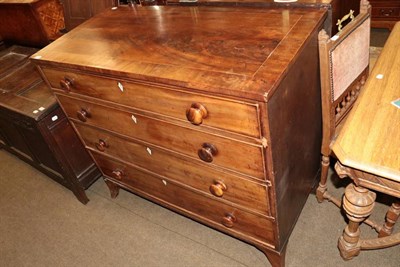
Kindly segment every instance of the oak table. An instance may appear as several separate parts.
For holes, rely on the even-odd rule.
[[[348,259],[358,255],[360,250],[382,248],[395,245],[400,243],[400,234],[391,235],[392,228],[399,216],[400,210],[399,202],[393,204],[387,214],[385,223],[379,233],[379,238],[366,240],[360,239],[359,224],[372,213],[375,201],[376,194],[369,189],[400,198],[400,108],[395,106],[394,101],[400,102],[400,23],[397,23],[388,39],[382,52],[375,65],[363,91],[352,110],[343,128],[331,148],[339,160],[334,167],[341,178],[348,176],[355,182],[346,188],[343,203],[343,207],[350,221],[338,243],[339,249],[343,258]]]

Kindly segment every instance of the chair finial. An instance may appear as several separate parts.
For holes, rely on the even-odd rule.
[[[368,0],[361,0],[360,5],[360,13],[364,14],[366,13],[370,13],[371,11],[371,6]]]
[[[318,36],[318,40],[321,42],[325,42],[326,43],[329,39],[330,38],[326,31],[323,29],[319,32]]]

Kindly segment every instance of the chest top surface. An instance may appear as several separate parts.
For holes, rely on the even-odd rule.
[[[400,108],[391,103],[397,100],[397,105],[400,105],[400,23],[397,23],[391,34],[366,83],[362,93],[358,99],[337,139],[334,143],[332,148],[337,157],[344,165],[398,181],[400,183],[400,155],[399,151],[400,143]]]
[[[32,56],[32,60],[38,60],[43,64],[54,64],[58,66],[79,68],[89,71],[100,71],[104,75],[123,75],[130,78],[162,83],[235,96],[261,99],[273,89],[285,73],[288,66],[292,64],[305,43],[321,26],[326,15],[326,9],[297,9],[273,8],[257,9],[253,8],[195,7],[147,7],[135,6],[133,7],[122,7],[102,13],[65,35]]]
[[[209,4],[216,3],[220,4],[227,3],[234,3],[238,5],[247,4],[276,4],[293,5],[295,6],[299,4],[302,5],[308,5],[308,4],[312,5],[317,4],[317,5],[322,4],[320,5],[330,4],[336,0],[301,0],[293,1],[281,0],[279,3],[279,0],[275,2],[274,0],[198,0],[194,3],[198,4],[199,3],[211,3]],[[185,3],[184,1],[180,0],[167,0],[168,3]],[[187,3],[192,3],[189,1],[187,1]]]

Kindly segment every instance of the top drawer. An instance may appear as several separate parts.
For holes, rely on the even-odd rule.
[[[52,88],[65,90],[74,93],[110,101],[138,109],[148,111],[191,122],[197,125],[203,125],[222,129],[258,138],[260,138],[259,115],[258,105],[256,104],[230,100],[214,97],[210,97],[200,94],[195,94],[176,89],[160,87],[152,84],[145,84],[129,82],[122,80],[116,80],[95,76],[52,69],[42,68],[43,71]]]

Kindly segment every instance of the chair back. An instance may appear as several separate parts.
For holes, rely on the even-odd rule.
[[[370,23],[370,3],[366,0],[361,0],[360,8],[360,12],[355,18],[352,11],[344,17],[351,19],[349,23],[342,28],[340,19],[338,22],[339,26],[339,32],[330,38],[324,30],[321,30],[319,34],[319,47],[320,69],[321,91],[323,127],[322,153],[328,153],[331,141],[334,137],[336,129],[352,107],[358,95],[368,76],[369,70]]]

